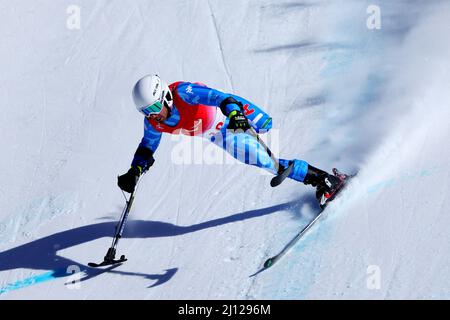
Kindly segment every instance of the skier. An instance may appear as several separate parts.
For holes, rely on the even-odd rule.
[[[316,187],[316,196],[321,206],[325,204],[335,193],[342,184],[343,176],[330,174],[313,166],[302,160],[295,159],[291,160],[279,159],[279,164],[275,163],[265,149],[261,147],[255,136],[248,133],[252,126],[257,133],[264,133],[271,129],[272,125],[271,117],[254,104],[241,97],[210,88],[203,84],[180,81],[169,85],[156,75],[146,75],[135,84],[132,94],[135,105],[138,111],[144,115],[144,135],[135,152],[129,171],[118,177],[118,186],[125,192],[132,193],[140,176],[154,164],[154,154],[159,145],[163,133],[203,136],[228,152],[235,158],[243,162],[263,168],[276,175],[293,162],[293,168],[288,177],[299,182]],[[256,159],[253,164],[247,159]]]

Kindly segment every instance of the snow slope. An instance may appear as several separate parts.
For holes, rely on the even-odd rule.
[[[303,299],[328,298],[411,299],[450,298],[448,208],[450,151],[448,147],[450,110],[448,99],[450,78],[448,22],[450,6],[447,1],[378,1],[382,16],[382,29],[369,31],[366,26],[368,1],[142,1],[43,1],[1,2],[0,91],[1,103],[0,136],[2,179],[0,189],[0,299]],[[245,97],[258,104],[272,115],[275,127],[267,141],[286,158],[297,157],[329,170],[334,166],[359,173],[347,192],[327,209],[327,214],[280,264],[253,277],[267,257],[281,249],[317,212],[312,189],[290,180],[275,189],[269,187],[270,176],[257,169],[240,164],[220,151],[198,141],[191,163],[176,163],[177,151],[188,143],[165,136],[156,155],[156,163],[142,181],[118,254],[126,254],[130,261],[102,273],[86,266],[88,261],[97,261],[104,256],[125,200],[116,185],[116,176],[126,171],[142,134],[142,119],[132,106],[131,87],[140,76],[155,72],[169,81],[198,81]],[[69,29],[66,21],[73,15],[73,4],[80,8],[80,29]]]

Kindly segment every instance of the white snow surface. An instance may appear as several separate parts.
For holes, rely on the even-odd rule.
[[[0,299],[450,299],[450,216],[449,212],[450,176],[450,3],[446,1],[377,1],[381,15],[381,30],[371,30],[366,27],[368,1],[240,1],[199,0],[195,1],[91,0],[59,1],[42,0],[13,2],[1,0],[0,93],[1,100],[0,135]],[[318,167],[359,173],[345,192],[328,207],[324,216],[284,259],[269,269],[255,275],[266,259],[278,251],[318,213],[312,188],[291,180],[274,189],[269,186],[270,176],[258,168],[247,166],[225,156],[225,163],[175,163],[173,150],[181,143],[165,135],[155,155],[156,162],[142,180],[118,253],[127,255],[128,262],[102,273],[86,266],[89,261],[102,261],[125,201],[116,184],[118,174],[126,172],[143,133],[142,118],[134,109],[130,91],[137,78],[154,72],[170,82],[181,80],[198,82],[243,96],[259,105],[273,117],[274,127],[269,142],[282,157],[303,159]],[[80,10],[80,29],[67,28],[73,16],[73,5]],[[222,156],[222,151],[204,144],[200,159],[205,159],[205,149]]]

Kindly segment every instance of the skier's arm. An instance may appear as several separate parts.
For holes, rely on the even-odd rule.
[[[243,129],[244,131],[248,128],[246,118],[252,122],[252,125],[257,132],[265,132],[271,129],[272,125],[272,118],[260,108],[249,101],[239,96],[232,94],[223,92],[219,90],[213,89],[201,84],[183,82],[177,86],[177,94],[187,103],[193,105],[200,104],[217,107],[221,109],[222,113],[230,119],[229,123],[227,126],[228,129]]]
[[[160,143],[162,133],[155,130],[149,123],[145,118],[144,121],[144,135],[135,153],[132,161],[131,166],[139,169],[140,173],[142,173],[146,171],[153,165],[154,161],[153,155]]]
[[[240,111],[242,107],[242,103],[241,103],[234,98],[232,94],[227,93],[199,84],[185,82],[180,84],[177,88],[178,93],[181,98],[187,103],[193,105],[199,104],[211,106],[219,107],[224,115],[228,116],[232,111]]]
[[[131,165],[131,167],[128,172],[118,177],[118,186],[123,190],[130,193],[134,192],[135,187],[138,180],[141,174],[145,172],[153,165],[154,161],[153,155],[159,145],[161,139],[162,133],[157,131],[150,125],[146,119],[144,119],[144,136],[141,141],[134,155]]]

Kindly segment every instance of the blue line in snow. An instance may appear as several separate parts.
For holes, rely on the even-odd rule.
[[[56,279],[56,278],[68,275],[65,269],[57,269],[37,275],[21,280],[15,282],[7,285],[4,287],[0,288],[0,295],[7,293],[11,291],[29,287],[33,285],[45,282]]]

